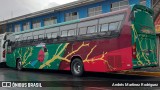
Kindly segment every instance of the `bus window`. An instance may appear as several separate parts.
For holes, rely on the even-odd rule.
[[[109,27],[109,25],[107,24],[102,24],[101,27],[101,32],[106,31],[108,31]]]
[[[38,39],[38,38],[37,34],[35,37],[34,35],[34,40]]]
[[[110,23],[109,26],[109,31],[118,30],[118,28],[119,22],[113,22],[115,23]]]
[[[96,30],[96,26],[89,26],[87,31],[88,35],[89,33],[93,33],[98,32]]]
[[[75,34],[75,30],[69,30],[68,32],[68,36],[74,36]]]
[[[23,37],[23,40],[27,40],[27,37]]]
[[[33,37],[31,36],[29,36],[28,39],[29,40],[33,39]]]
[[[52,33],[52,38],[57,38],[58,34],[56,33]]]
[[[64,31],[62,31],[61,34],[62,37],[66,37],[67,36],[67,32],[69,31],[66,30]]]
[[[46,36],[48,39],[51,39],[52,35],[51,33],[47,33]]]
[[[79,28],[79,35],[83,35],[87,33],[87,27],[81,27],[83,28]]]
[[[43,39],[44,38],[44,34],[40,34],[39,36],[38,34],[38,39]]]

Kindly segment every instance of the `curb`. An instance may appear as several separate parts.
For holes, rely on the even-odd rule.
[[[160,72],[154,72],[140,71],[123,71],[119,73],[121,74],[134,75],[143,76],[147,76],[156,77],[160,77]]]

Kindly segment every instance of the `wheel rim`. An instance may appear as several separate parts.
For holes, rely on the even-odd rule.
[[[74,64],[73,68],[75,73],[77,73],[77,74],[81,72],[81,66],[78,62]]]
[[[78,74],[81,72],[81,67],[80,63],[76,62],[73,67],[75,73]]]

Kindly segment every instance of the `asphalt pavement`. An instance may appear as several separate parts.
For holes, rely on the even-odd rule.
[[[29,70],[17,71],[16,69],[8,68],[0,68],[0,81],[4,81],[18,82],[24,82],[28,81],[31,82],[36,81],[40,81],[44,83],[48,84],[52,83],[53,87],[49,87],[33,88],[19,88],[15,87],[9,88],[0,88],[0,90],[133,90],[137,89],[142,90],[151,90],[155,89],[156,90],[160,90],[160,87],[152,88],[154,87],[123,87],[119,86],[115,87],[112,87],[106,84],[108,84],[120,82],[130,82],[128,83],[134,82],[138,82],[136,81],[143,82],[151,82],[155,81],[159,83],[160,81],[160,77],[139,76],[133,75],[128,75],[109,73],[90,73],[92,72],[84,73],[86,74],[82,77],[74,77],[70,72],[62,71],[57,71],[39,70]],[[81,84],[80,86],[77,84]],[[58,85],[60,86],[55,86]],[[56,85],[53,85],[54,84]]]

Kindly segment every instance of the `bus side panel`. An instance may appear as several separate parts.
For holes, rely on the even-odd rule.
[[[57,70],[59,69],[59,65],[61,61],[62,56],[63,58],[64,51],[68,44],[66,43],[64,44],[50,44],[45,46],[37,45],[29,47],[18,48],[14,50],[11,54],[7,54],[7,65],[11,67],[16,67],[16,59],[19,58],[22,62],[23,68],[27,68],[42,69],[50,69]]]
[[[7,66],[15,68],[16,66],[16,59],[20,57],[19,53],[20,54],[22,50],[21,48],[18,48],[16,49],[11,53],[6,55],[6,62]],[[18,53],[18,51],[19,51],[19,52]]]
[[[74,56],[78,56],[83,60],[84,66],[85,71],[98,72],[103,72],[116,71],[132,69],[132,54],[131,37],[131,32],[129,24],[125,25],[124,26],[119,37],[97,40],[87,41],[81,42],[77,42],[69,45],[66,50],[65,53],[64,57],[67,57],[68,60],[72,60],[70,59]],[[62,60],[60,67],[60,70],[70,70],[70,63],[69,63],[66,61]]]

